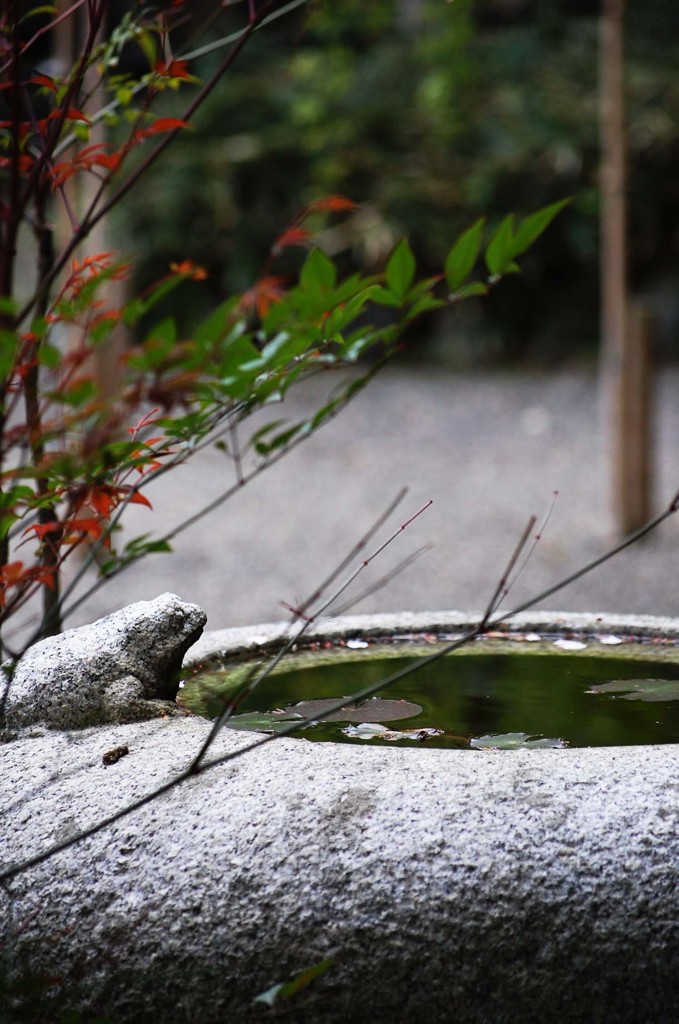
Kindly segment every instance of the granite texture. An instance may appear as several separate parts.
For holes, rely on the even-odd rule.
[[[226,731],[210,750],[211,768],[181,781],[211,725],[198,717],[131,723],[21,737],[1,747],[0,936],[10,981],[35,975],[52,979],[36,1004],[27,995],[7,998],[12,1021],[53,1022],[63,1010],[79,1010],[87,1022],[100,1013],[116,1024],[219,1024],[251,1020],[254,996],[309,964],[334,955],[336,964],[302,996],[289,1019],[302,1022],[520,1024],[558,1020],[560,1024],[647,1024],[679,1017],[679,746],[525,751],[452,751],[344,746],[283,737],[251,750],[261,738]],[[11,868],[164,786],[164,794],[77,844],[16,874]],[[126,751],[106,766],[106,754]]]
[[[513,636],[534,631],[542,635],[578,636],[589,638],[614,634],[630,639],[640,640],[660,636],[679,641],[679,619],[663,616],[578,613],[566,611],[535,611],[506,615],[500,610],[487,625],[486,629]],[[445,610],[344,616],[324,618],[304,631],[304,642],[318,642],[364,636],[376,639],[398,634],[432,634],[458,638],[477,628],[481,616],[457,610]],[[242,654],[254,654],[262,647],[267,649],[279,647],[282,639],[290,636],[288,623],[274,622],[245,627],[235,627],[206,631],[186,654],[184,668],[193,668],[211,660]]]
[[[63,1008],[107,1015],[116,1024],[160,1020],[172,1024],[248,1021],[253,996],[329,954],[336,957],[335,967],[310,991],[311,1003],[291,1019],[330,1022],[532,1022],[644,1024],[679,1015],[679,830],[679,747],[494,752],[358,748],[281,738],[266,747],[207,771],[79,844],[15,877],[4,887],[0,923],[14,975],[41,974],[62,980],[48,988],[41,1013],[15,1004],[15,1020],[54,1020]],[[5,817],[0,844],[2,862],[15,862],[111,814],[177,775],[189,762],[210,726],[200,719],[176,719],[46,735],[5,745],[0,800],[12,813]],[[252,737],[230,733],[216,743],[215,755],[249,746]],[[101,756],[123,744],[130,753],[106,768]]]
[[[176,697],[182,660],[188,648],[200,635],[207,617],[197,605],[184,603],[177,595],[166,593],[151,601],[137,602],[92,623],[46,639],[29,648],[19,662],[11,678],[5,675],[0,695],[4,707],[5,727],[9,730],[38,725],[50,728],[70,729],[113,721],[127,721],[176,712]]]

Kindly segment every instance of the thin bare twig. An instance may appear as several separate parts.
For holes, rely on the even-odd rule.
[[[359,574],[417,518],[431,505],[430,501],[403,524],[374,552],[360,563],[358,567],[338,588],[312,616],[304,615],[302,623],[295,634],[290,636],[277,653],[264,669],[239,690],[225,707],[189,768],[190,774],[198,771],[202,761],[217,736],[242,701],[250,694],[267,678],[282,659],[302,637],[312,623],[320,617],[323,613],[347,588]],[[374,534],[374,525],[356,547],[360,550],[365,546],[366,538]],[[335,573],[329,579],[334,582]],[[380,515],[378,523],[385,518]],[[288,628],[292,628],[294,617]],[[293,616],[298,617],[296,610]],[[323,590],[319,588],[321,597]],[[400,494],[396,499],[400,501]]]
[[[446,655],[452,653],[479,636],[482,631],[479,624],[442,648],[345,699],[336,702],[314,715],[313,719],[297,720],[275,734],[263,736],[244,746],[199,765],[195,772],[190,767],[163,785],[90,827],[23,860],[0,871],[0,882],[7,882],[21,873],[44,862],[57,854],[94,835],[180,785],[194,774],[204,772],[236,759],[275,740],[289,736],[316,721],[322,720],[355,702],[366,698]],[[645,536],[679,510],[679,491],[669,506],[628,538],[556,584],[498,618],[485,623],[485,629],[492,627],[533,606],[596,568]]]
[[[413,515],[398,527],[373,553],[363,560],[338,589],[335,594],[326,601],[315,613],[310,622],[322,616],[330,606],[355,580],[392,542],[434,503],[430,499]]]
[[[538,532],[534,535],[532,544],[528,548],[522,561],[513,577],[508,582],[505,591],[505,597],[515,585],[517,581],[522,574],[534,553],[538,544],[541,540],[555,507],[559,491],[553,491],[552,499]]]
[[[47,34],[74,14],[87,0],[76,0],[70,7],[57,16],[47,24],[42,26],[27,42],[22,44],[20,52],[22,56],[37,42],[40,37]],[[0,75],[4,74],[9,66],[10,61],[0,67]]]
[[[315,427],[311,432],[301,432],[286,445],[256,465],[244,478],[243,484],[234,484],[181,523],[157,539],[161,543],[170,543],[179,535],[226,502],[246,484],[282,459],[320,427]],[[389,357],[387,353],[361,377],[347,385],[346,390],[337,404],[327,415],[320,426],[324,426],[333,420],[339,413],[367,384],[382,367]],[[76,578],[65,591],[64,600],[71,594],[107,538],[118,524],[125,509],[131,501],[134,492],[130,492],[118,507],[108,527],[94,545]],[[63,609],[64,620],[110,579],[124,571],[139,559],[119,563],[107,577],[98,580],[69,606]],[[152,473],[147,475],[146,482],[157,478],[174,466],[176,462],[169,460]],[[196,449],[177,454],[177,462],[190,457]],[[213,435],[206,445],[215,440]]]
[[[403,572],[412,564],[426,553],[433,549],[433,544],[425,544],[403,559],[387,573],[353,598],[338,607],[331,605],[333,617],[341,615],[351,608],[355,607],[368,597],[373,595],[392,582],[395,577]]]
[[[243,473],[242,456],[238,435],[238,425],[236,421],[229,424],[230,450],[233,458],[237,484],[239,488],[244,485],[245,481]]]
[[[495,612],[508,591],[508,580],[522,552],[525,548],[536,522],[536,517],[532,514],[520,538],[489,602],[481,621],[481,625],[487,622]]]
[[[304,612],[311,605],[316,602],[327,589],[349,566],[396,509],[408,493],[408,487],[403,487],[371,527],[332,572],[305,601],[299,605],[300,612]]]

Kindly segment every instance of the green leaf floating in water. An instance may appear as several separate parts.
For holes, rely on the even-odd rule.
[[[231,717],[227,724],[231,729],[270,732],[280,731],[287,728],[296,720],[313,719],[335,704],[340,698],[303,701],[285,708],[269,712],[251,712]],[[375,723],[400,720],[418,715],[423,711],[421,706],[410,701],[378,698],[373,698],[358,705],[350,705],[346,708],[326,715],[323,720],[333,722]]]
[[[519,732],[499,735],[489,735],[473,738],[470,742],[470,747],[476,749],[532,749],[563,748],[568,746],[567,741],[560,738],[535,737]]]
[[[226,723],[227,727],[235,730],[263,732],[267,733],[278,732],[288,728],[296,718],[301,721],[302,716],[289,716],[284,713],[266,712],[250,712],[230,717]]]
[[[610,694],[615,699],[634,700],[646,702],[659,702],[679,700],[679,680],[653,679],[641,679],[613,680],[600,684],[593,685],[586,693],[597,694]]]

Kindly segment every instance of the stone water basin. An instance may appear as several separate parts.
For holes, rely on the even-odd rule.
[[[449,749],[527,749],[673,743],[679,741],[679,650],[673,641],[607,634],[541,635],[533,631],[484,637],[394,682],[386,690],[299,729],[305,739],[345,742],[397,743]],[[388,636],[341,638],[300,644],[242,701],[228,723],[233,729],[274,732],[289,728],[292,722],[324,714],[336,701],[397,675],[446,646],[451,636],[399,634]],[[230,659],[187,678],[180,700],[189,710],[215,719],[264,659]]]
[[[18,976],[48,978],[47,1014],[16,1016],[23,1023],[104,1017],[116,1023],[218,1024],[276,1017],[252,999],[305,968],[332,959],[332,967],[280,1013],[302,1024],[540,1024],[642,1024],[679,1019],[679,745],[675,742],[527,749],[436,749],[429,740],[324,742],[224,729],[211,748],[206,769],[80,843],[12,878],[0,893],[0,928]],[[21,735],[2,751],[0,847],[3,861],[17,861],[176,780],[212,731],[209,719],[193,716]],[[538,666],[554,654],[603,657],[638,644],[655,678],[665,678],[676,657],[679,620],[546,614],[518,618],[479,645],[479,651],[545,643],[545,652],[531,655]],[[466,615],[451,613],[341,619],[313,632],[308,642],[362,655],[378,642],[395,651],[408,636],[430,652],[439,637],[460,635],[472,621]],[[185,680],[198,668],[261,657],[280,644],[280,625],[205,633],[184,660]],[[550,723],[510,719],[507,708],[469,726],[469,730],[553,731]],[[669,702],[619,700],[626,715],[649,710],[660,721]],[[123,745],[129,753],[110,765],[101,756]],[[558,640],[587,646],[569,652],[554,646]],[[386,723],[400,731],[414,716]]]

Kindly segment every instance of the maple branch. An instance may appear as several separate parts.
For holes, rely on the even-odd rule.
[[[57,259],[48,278],[41,282],[33,296],[27,301],[13,321],[17,327],[32,310],[43,294],[47,292],[56,277],[62,270],[77,247],[99,221],[109,213],[124,197],[173,142],[181,128],[176,128],[167,132],[155,148],[134,170],[105,203],[95,210],[103,191],[112,182],[113,170],[103,183],[84,217]],[[263,23],[266,14],[275,0],[267,0],[254,21],[242,32],[232,48],[186,109],[180,121],[188,121],[203,103],[235,61],[258,27]],[[43,154],[43,165],[48,149],[47,145]],[[59,123],[65,119],[65,109]],[[28,195],[30,180],[25,189]]]
[[[239,40],[243,35],[249,31],[249,27],[238,30],[228,35],[192,50],[186,51],[179,50],[176,55],[178,59],[189,61],[194,60],[226,47]],[[262,19],[256,26],[257,32],[301,6],[308,4],[312,0],[291,0],[291,2],[277,9]],[[121,100],[116,98],[104,106],[90,117],[92,125],[96,124],[121,107]],[[58,156],[77,141],[77,137],[72,133],[64,137],[55,149],[55,156]],[[130,87],[132,97],[143,91],[148,87],[147,80],[143,80]],[[206,26],[218,14],[216,10],[205,23]]]

